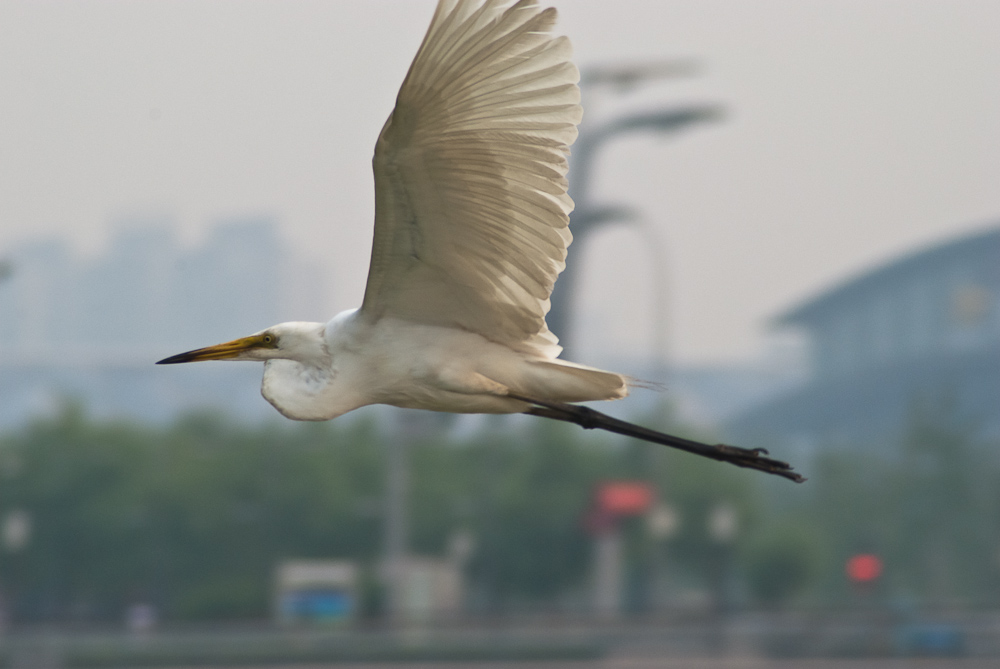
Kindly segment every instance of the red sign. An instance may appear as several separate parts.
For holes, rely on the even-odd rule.
[[[600,512],[615,516],[624,516],[639,515],[649,510],[654,500],[654,492],[649,484],[642,482],[613,482],[602,484],[597,490],[597,507]]]
[[[882,561],[876,555],[870,554],[859,554],[851,557],[846,564],[846,572],[848,577],[852,582],[859,583],[868,583],[874,581],[881,575],[883,566]]]

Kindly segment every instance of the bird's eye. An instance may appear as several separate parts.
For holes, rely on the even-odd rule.
[[[274,343],[275,339],[273,335],[269,334],[265,334],[262,338],[262,342],[269,345]]]

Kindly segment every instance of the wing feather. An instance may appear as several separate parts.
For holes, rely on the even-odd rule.
[[[581,115],[577,68],[570,62],[571,48],[567,39],[549,34],[556,17],[554,9],[540,9],[534,0],[441,0],[422,44],[397,97],[396,106],[380,134],[373,162],[376,182],[376,222],[371,265],[361,314],[374,320],[387,315],[423,323],[462,328],[518,349],[555,357],[560,350],[544,321],[553,284],[565,265],[566,249],[572,238],[567,225],[573,201],[567,196],[566,157]]]

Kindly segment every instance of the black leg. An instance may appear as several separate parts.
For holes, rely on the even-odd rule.
[[[794,471],[788,463],[766,457],[767,451],[763,449],[747,449],[720,444],[712,445],[685,439],[649,429],[617,419],[587,407],[563,403],[540,401],[511,394],[510,397],[535,405],[523,413],[574,423],[586,429],[599,429],[675,448],[742,467],[754,469],[780,476],[796,482],[805,482],[804,477]]]

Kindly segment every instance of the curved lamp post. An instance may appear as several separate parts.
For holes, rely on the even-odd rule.
[[[570,184],[569,193],[575,203],[575,209],[571,216],[571,227],[574,237],[573,251],[578,254],[587,237],[595,230],[605,224],[624,221],[632,217],[632,209],[621,205],[601,205],[590,202],[590,178],[597,150],[611,139],[634,132],[674,133],[698,123],[719,120],[722,116],[721,106],[704,105],[622,115],[594,128],[584,127],[574,146],[570,161]],[[581,262],[569,263],[557,282],[551,298],[551,308],[547,317],[548,326],[559,338],[565,351],[569,351],[575,343],[571,328],[573,296],[576,290]]]

